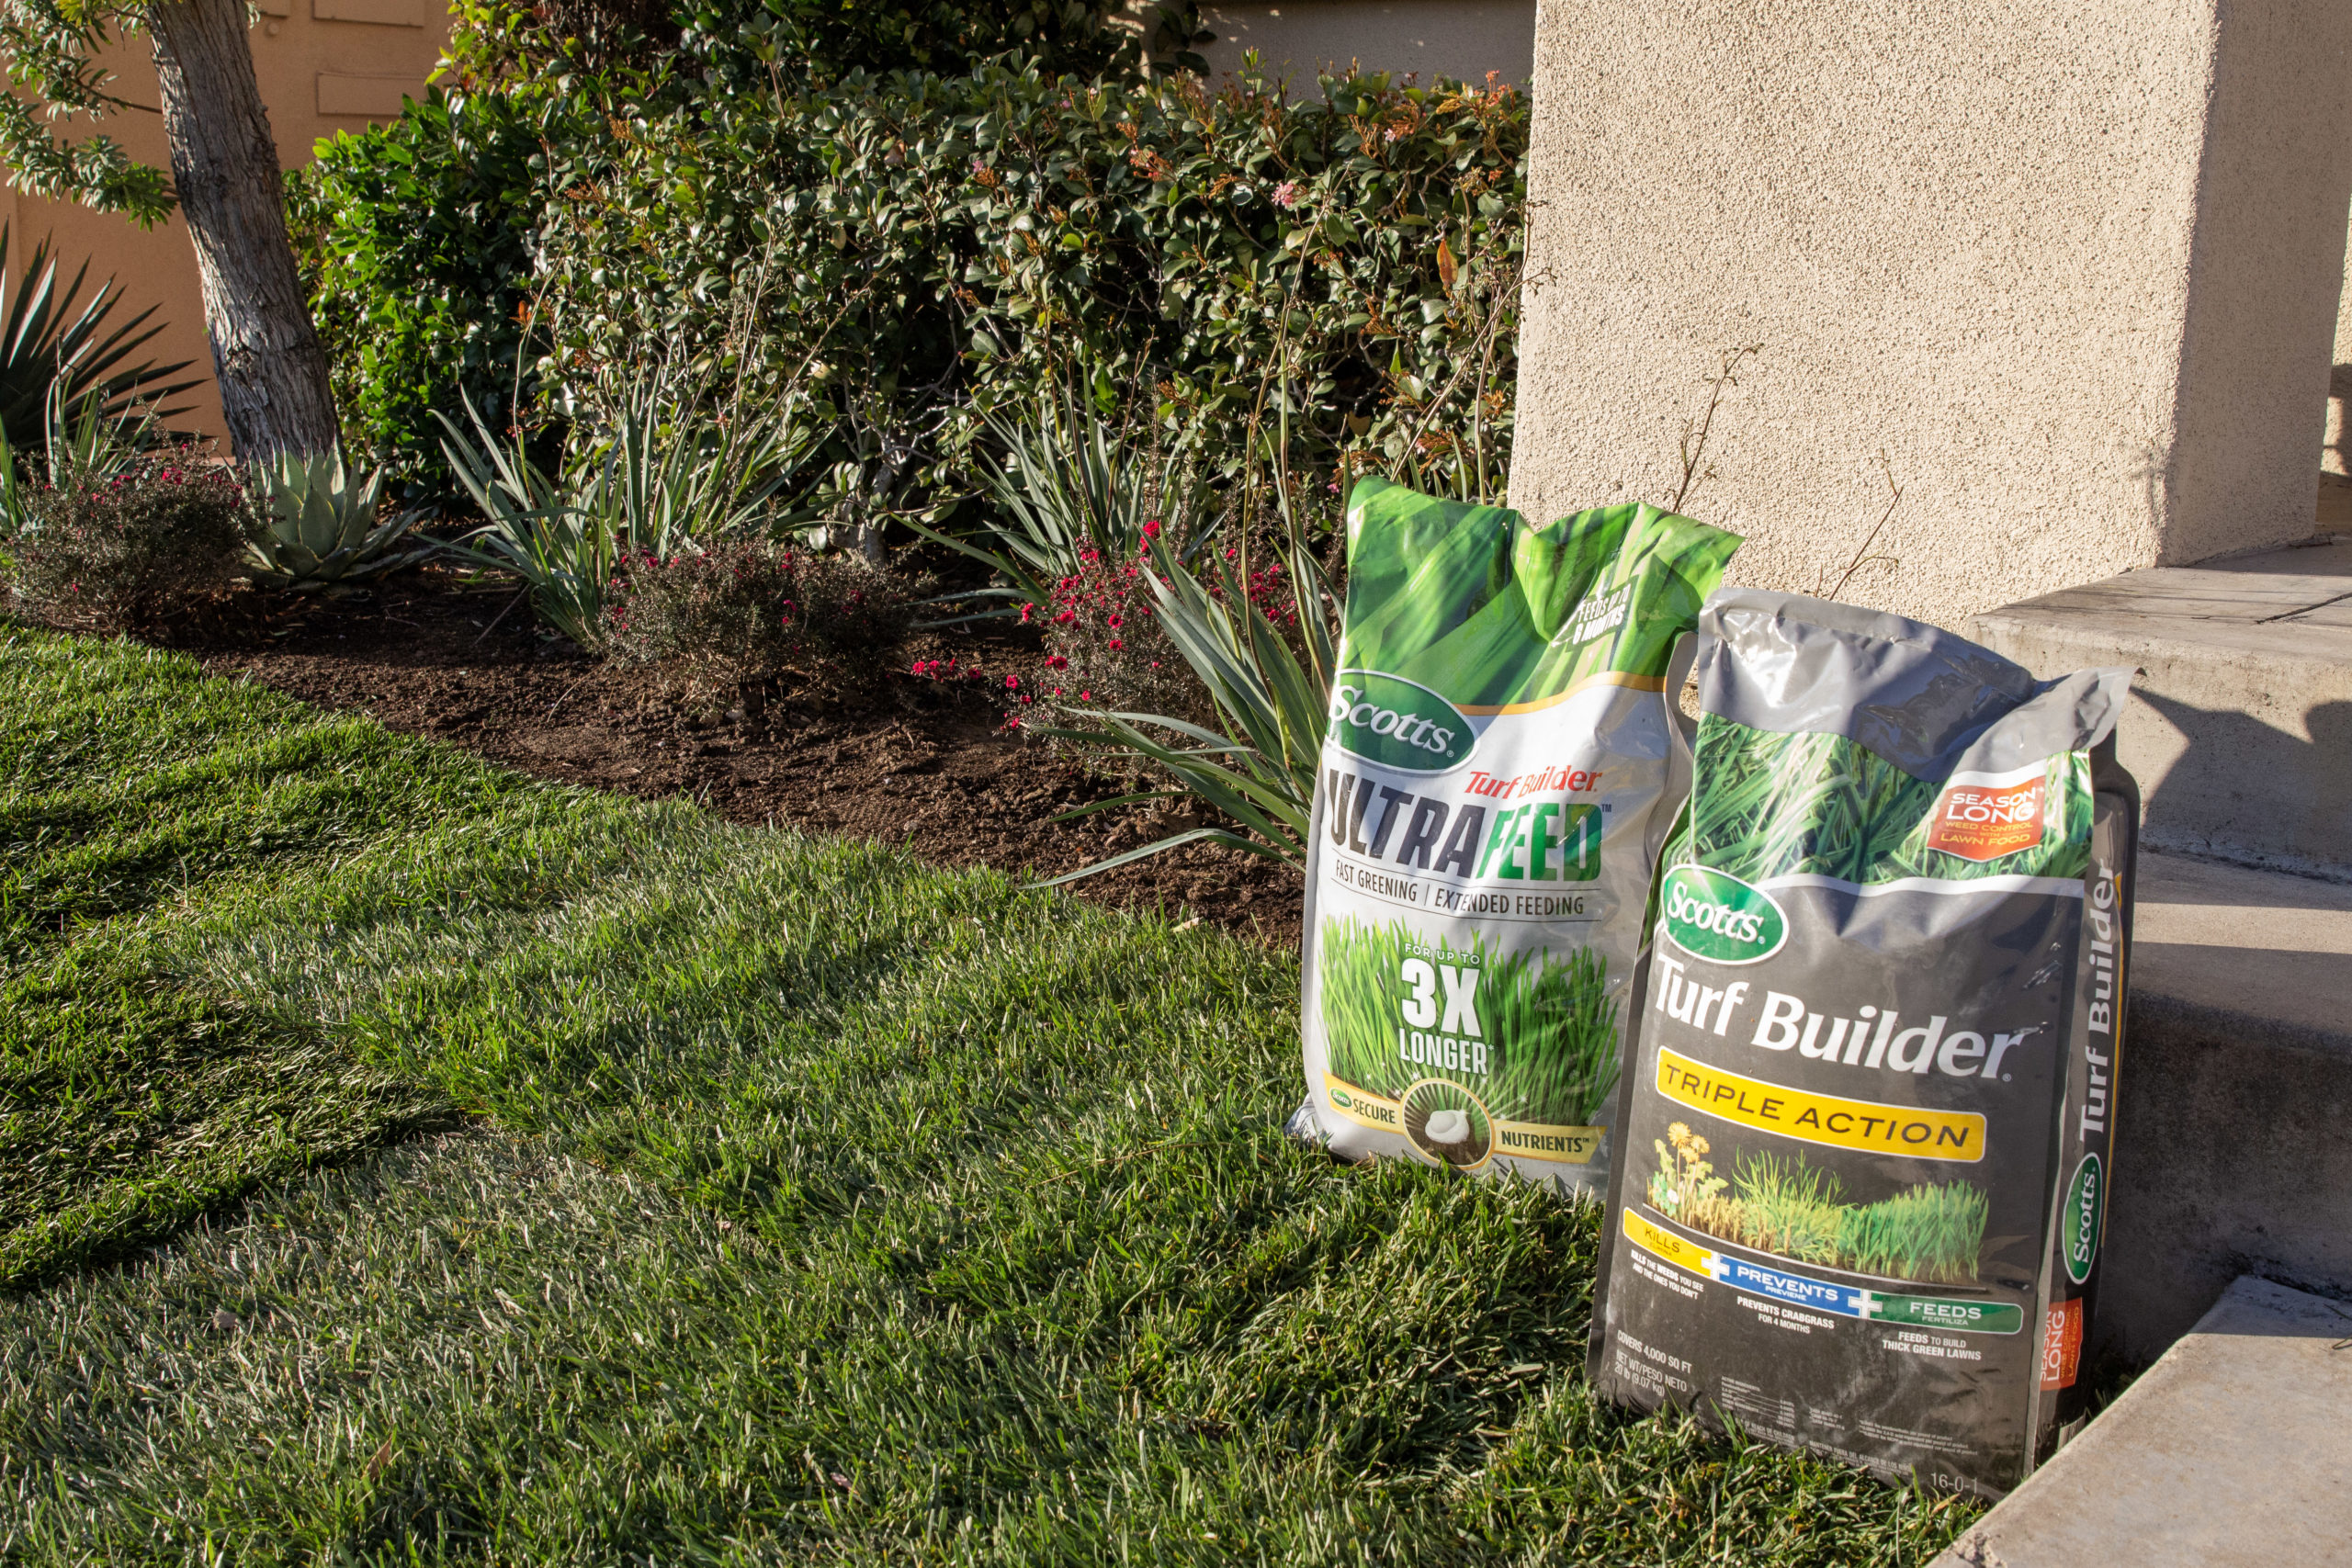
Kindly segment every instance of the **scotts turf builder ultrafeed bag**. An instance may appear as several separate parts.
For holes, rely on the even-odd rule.
[[[1348,590],[1307,875],[1303,1006],[1306,1100],[1292,1126],[1347,1158],[1396,1155],[1479,1174],[1505,1170],[1597,1190],[1607,1174],[1604,1126],[1620,1071],[1620,1031],[1656,858],[1685,783],[1665,693],[1668,663],[1738,538],[1643,504],[1590,510],[1539,528],[1513,511],[1444,502],[1368,479],[1350,497]]]
[[[2081,1407],[2081,1351],[2104,1222],[2122,1018],[2137,799],[2110,739],[2132,672],[2098,669],[2044,682],[1977,645],[1921,623],[1785,594],[1726,589],[1702,614],[1696,663],[1701,706],[1688,824],[1667,848],[1642,1002],[1633,1021],[1590,1371],[1599,1389],[1639,1405],[1681,1404],[1784,1444],[1815,1448],[1876,1470],[1998,1495],[2018,1482]]]

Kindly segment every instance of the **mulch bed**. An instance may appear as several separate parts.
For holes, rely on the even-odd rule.
[[[652,798],[687,795],[730,820],[902,841],[931,861],[1051,878],[1177,829],[1138,808],[1120,808],[1058,824],[1045,820],[1057,810],[1125,793],[1118,779],[1090,772],[1046,743],[1006,735],[985,694],[893,673],[856,705],[756,691],[705,695],[661,671],[603,663],[544,638],[510,589],[468,590],[450,575],[428,570],[334,600],[275,601],[267,620],[217,619],[170,637],[216,675],[246,677],[327,709],[363,711],[391,728],[447,741],[539,777]],[[1080,897],[1125,908],[1159,908],[1295,948],[1302,931],[1299,875],[1263,858],[1211,845],[1189,845],[1071,885]],[[954,653],[995,667],[1031,662],[1012,640],[961,629],[923,635],[898,663]]]

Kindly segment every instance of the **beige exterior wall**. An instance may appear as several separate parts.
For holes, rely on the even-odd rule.
[[[1359,62],[1364,69],[1483,82],[1489,71],[1516,86],[1532,79],[1536,0],[1286,0],[1281,4],[1203,5],[1203,24],[1217,37],[1200,50],[1216,77],[1239,71],[1245,51],[1256,49],[1268,73],[1310,89],[1318,71]]]
[[[397,116],[402,93],[420,94],[446,43],[449,17],[435,0],[261,0],[258,24],[251,34],[257,77],[284,167],[308,164],[319,139]],[[12,225],[12,265],[19,269],[33,243],[49,233],[68,277],[85,257],[91,260],[92,286],[111,273],[125,295],[116,321],[153,303],[165,330],[140,352],[164,361],[188,360],[206,385],[187,398],[195,406],[173,423],[218,436],[222,430],[193,254],[181,220],[142,232],[122,218],[27,196],[0,186],[0,215]],[[141,36],[115,50],[116,92],[151,108],[157,101],[150,45]],[[103,128],[142,161],[168,167],[168,150],[159,117],[132,112],[111,118]]]
[[[1761,344],[1724,402],[1690,512],[1747,534],[1736,580],[1814,592],[1836,585],[1888,502],[1881,453],[1904,492],[1890,523],[1840,596],[1957,626],[1984,608],[2127,570],[2286,542],[2312,532],[2311,423],[2325,400],[2352,187],[2352,8],[2338,1],[1991,0],[1854,6],[1838,0],[1544,0],[1537,36],[1532,232],[1511,501],[1544,516],[1607,500],[1672,494],[1679,439],[1724,349]]]

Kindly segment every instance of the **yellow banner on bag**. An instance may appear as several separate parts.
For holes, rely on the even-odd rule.
[[[1514,1157],[1578,1165],[1589,1164],[1598,1150],[1606,1129],[1599,1126],[1574,1126],[1498,1121],[1495,1122],[1496,1153]]]
[[[1712,1279],[1715,1277],[1713,1262],[1714,1255],[1712,1250],[1676,1235],[1627,1209],[1623,1211],[1622,1228],[1626,1237],[1639,1247],[1691,1272]]]
[[[1973,1163],[1984,1157],[1986,1121],[1982,1113],[1936,1111],[1804,1092],[1716,1068],[1668,1049],[1659,1050],[1656,1088],[1663,1097],[1735,1124],[1814,1144],[1925,1159]]]

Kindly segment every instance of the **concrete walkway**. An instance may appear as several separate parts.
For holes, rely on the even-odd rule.
[[[1938,1559],[1934,1568],[2305,1568],[2352,1561],[2352,1306],[2250,1277],[2236,1280],[2198,1325],[2045,1466]]]

